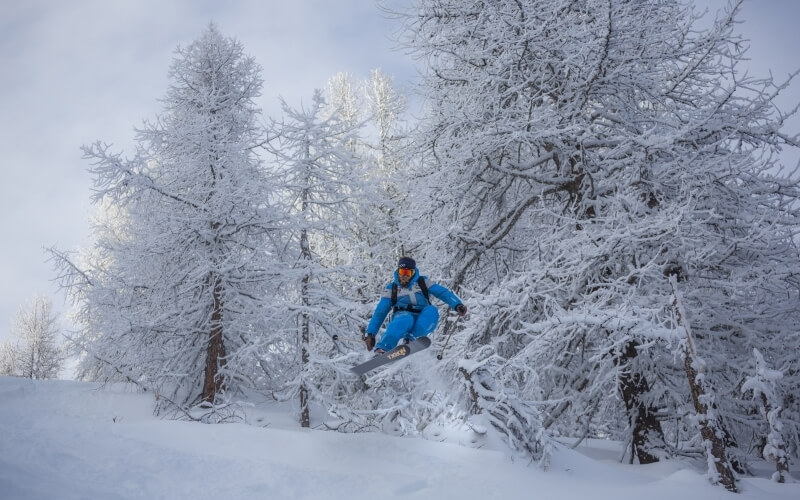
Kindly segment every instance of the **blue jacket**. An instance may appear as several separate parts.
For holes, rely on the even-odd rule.
[[[418,269],[407,286],[400,285],[397,272],[394,272],[394,281],[387,284],[366,329],[368,335],[376,335],[385,319],[392,309],[391,297],[393,284],[397,284],[397,300],[396,307],[404,309],[410,306],[420,310],[430,304],[424,295],[418,284],[419,279],[425,280],[430,295],[435,297],[446,303],[453,309],[463,302],[449,289],[419,274]]]

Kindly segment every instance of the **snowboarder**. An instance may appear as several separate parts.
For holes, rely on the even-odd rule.
[[[446,303],[462,317],[467,313],[467,308],[455,294],[447,288],[420,274],[416,267],[416,263],[411,257],[401,257],[398,262],[398,268],[394,273],[394,280],[387,285],[374,311],[363,338],[368,351],[374,350],[376,354],[381,354],[395,347],[402,338],[410,340],[429,335],[435,329],[439,319],[438,309],[430,303],[429,295],[432,295]],[[393,312],[392,316],[376,348],[376,336],[389,312]]]

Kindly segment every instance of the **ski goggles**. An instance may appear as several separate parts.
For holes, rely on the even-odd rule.
[[[398,274],[399,276],[408,277],[413,277],[414,273],[415,273],[415,269],[411,268],[398,268]]]

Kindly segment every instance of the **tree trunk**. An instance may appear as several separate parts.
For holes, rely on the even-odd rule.
[[[301,373],[305,374],[308,369],[309,361],[309,352],[310,322],[307,312],[302,315],[301,336]],[[310,427],[309,392],[305,382],[305,376],[300,387],[299,395],[300,401],[300,419],[301,427],[307,428]],[[308,276],[304,276],[303,281],[303,301],[304,305],[308,306],[307,290]]]
[[[713,391],[705,384],[705,376],[698,376],[697,366],[700,370],[700,375],[703,375],[704,363],[696,354],[693,336],[685,314],[675,275],[670,275],[670,281],[673,291],[673,309],[678,326],[683,328],[686,338],[684,363],[692,399],[697,415],[702,438],[705,443],[707,456],[710,469],[713,463],[716,474],[709,472],[712,477],[717,477],[719,482],[728,490],[732,492],[738,492],[732,467],[727,457],[726,447],[723,438],[724,434],[716,415],[716,406],[714,402]]]
[[[301,427],[310,428],[309,393],[305,380],[305,375],[309,368],[310,319],[308,313],[304,311],[301,317],[301,373],[303,377],[299,391],[300,405],[300,419]],[[310,305],[309,294],[309,284],[310,278],[308,274],[305,274],[302,279],[301,296],[302,303],[306,311]],[[303,229],[301,233],[300,243],[302,255],[305,260],[311,262],[311,254],[308,239],[308,235],[307,230]],[[306,207],[306,193],[304,193],[304,210]]]
[[[226,354],[223,340],[222,307],[221,288],[222,286],[218,277],[212,275],[208,278],[212,286],[213,306],[207,351],[205,374],[203,388],[202,400],[213,404],[217,396],[224,388],[223,379],[219,374],[219,369],[225,365],[225,358]]]
[[[616,364],[623,367],[618,383],[626,408],[632,431],[631,461],[635,455],[640,464],[648,464],[658,462],[658,457],[650,453],[653,441],[664,444],[664,435],[660,423],[656,417],[656,409],[642,401],[642,395],[649,393],[649,385],[645,377],[638,373],[633,373],[630,368],[631,364],[638,354],[635,342],[631,341],[627,343],[620,357],[615,359]]]
[[[685,367],[690,386],[693,403],[697,413],[701,428],[701,435],[706,444],[706,452],[710,454],[709,462],[713,461],[719,480],[728,491],[737,492],[734,473],[726,455],[726,448],[716,418],[708,416],[709,408],[703,401],[707,395],[707,390],[702,380],[698,378],[698,374],[693,365],[693,357],[688,346],[685,352]],[[716,409],[715,404],[711,410]]]

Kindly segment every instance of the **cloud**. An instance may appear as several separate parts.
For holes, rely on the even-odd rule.
[[[236,37],[263,68],[264,92],[260,103],[268,115],[279,113],[278,95],[293,105],[309,99],[314,88],[323,88],[328,78],[342,70],[363,78],[377,66],[395,76],[398,86],[407,86],[413,78],[413,61],[394,50],[390,36],[397,26],[382,16],[372,0],[254,0],[229,2],[177,0],[75,0],[64,2],[48,0],[0,1],[0,145],[3,179],[0,183],[0,227],[3,231],[0,264],[0,337],[2,341],[17,307],[36,293],[52,296],[56,308],[63,307],[61,298],[51,281],[53,274],[41,247],[56,244],[66,251],[88,243],[88,217],[91,180],[79,148],[98,139],[115,144],[115,149],[133,152],[134,127],[157,115],[161,107],[158,101],[167,91],[167,72],[177,46],[190,44],[211,21],[215,22],[223,34]],[[779,78],[797,67],[798,31],[793,25],[800,13],[800,4],[794,0],[772,0],[768,2],[745,2],[740,29],[752,42],[752,70],[765,75],[770,67]],[[800,103],[796,84],[784,102]],[[714,11],[728,2],[703,0]]]
[[[0,260],[0,341],[4,340],[17,307],[36,293],[52,296],[56,308],[63,308],[63,301],[51,280],[54,276],[41,247],[55,245],[67,251],[88,243],[91,181],[79,147],[97,140],[113,143],[116,150],[133,153],[135,127],[158,114],[168,85],[167,73],[177,46],[189,45],[212,21],[224,35],[236,37],[263,68],[264,88],[261,104],[268,113],[278,113],[280,95],[293,104],[310,97],[314,88],[324,87],[328,78],[340,70],[366,77],[370,69],[381,66],[410,74],[410,65],[393,53],[387,35],[391,23],[381,17],[372,0],[322,1],[190,1],[130,0],[124,1],[78,0],[67,2],[30,0],[0,3],[0,106],[0,149],[3,153],[4,180],[0,185],[0,226],[4,231]]]

